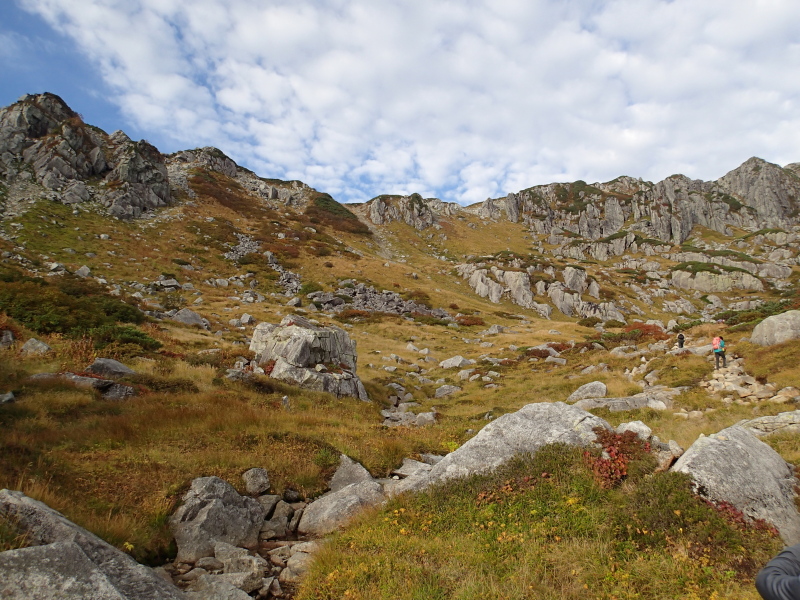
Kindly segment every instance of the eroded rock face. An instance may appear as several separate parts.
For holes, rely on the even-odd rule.
[[[171,204],[169,180],[164,159],[157,149],[145,141],[134,142],[119,130],[111,135],[89,126],[55,94],[25,95],[16,103],[0,111],[0,171],[6,182],[12,183],[30,171],[39,185],[50,191],[52,199],[69,205],[94,200],[104,205],[111,215],[121,218],[136,218],[146,211]]]
[[[183,504],[170,519],[170,527],[175,537],[178,548],[177,561],[193,563],[204,556],[214,556],[214,543],[225,542],[235,546],[253,549],[257,548],[259,531],[264,521],[264,510],[261,504],[253,498],[243,497],[228,483],[217,477],[202,477],[194,480],[188,492],[184,495]]]
[[[0,553],[0,578],[3,597],[16,599],[47,598],[71,599],[97,598],[101,600],[150,600],[154,598],[169,600],[178,600],[184,596],[177,588],[154,573],[152,569],[139,564],[135,560],[40,502],[27,497],[22,492],[0,489],[0,515],[17,521],[33,547]]]
[[[279,325],[261,323],[254,329],[250,350],[256,353],[260,365],[272,364],[271,377],[299,385],[310,389],[332,393],[338,396],[353,396],[365,401],[369,399],[361,381],[356,374],[357,357],[356,344],[343,329],[334,326],[328,327],[319,326],[300,316],[292,315],[284,318]]]
[[[792,310],[780,314],[771,316],[765,319],[755,327],[750,339],[754,343],[763,346],[768,346],[777,344],[794,339],[800,338],[800,310]]]
[[[751,518],[762,519],[776,527],[787,546],[800,542],[800,517],[795,504],[794,488],[797,484],[792,468],[770,447],[748,431],[738,426],[733,426],[709,436],[699,438],[674,465],[671,470],[688,474],[693,478],[697,493],[711,500],[728,502]]]

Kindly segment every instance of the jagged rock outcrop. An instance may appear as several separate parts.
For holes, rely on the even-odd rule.
[[[249,350],[255,353],[258,363],[268,367],[268,376],[314,390],[327,392],[340,396],[352,396],[368,402],[368,396],[360,379],[356,374],[357,355],[356,344],[343,329],[334,326],[322,327],[298,315],[291,315],[284,318],[280,324],[260,323],[254,330]]]
[[[688,289],[708,293],[726,292],[736,289],[763,291],[764,287],[761,280],[747,272],[737,271],[722,271],[718,272],[702,271],[696,273],[680,270],[674,270],[671,276],[671,281],[674,287],[681,289]]]
[[[340,283],[341,287],[335,292],[311,292],[306,296],[319,310],[338,312],[351,309],[404,315],[417,314],[433,316],[441,319],[452,320],[451,315],[443,309],[430,309],[426,306],[411,300],[404,300],[400,294],[387,290],[380,291],[363,283],[356,283],[350,280],[346,280]]]
[[[462,278],[468,280],[470,286],[479,296],[484,297],[495,303],[499,303],[505,295],[514,303],[524,307],[534,309],[544,318],[549,318],[552,308],[547,304],[535,302],[529,274],[522,271],[506,271],[493,266],[489,269],[484,268],[479,264],[468,263],[455,266]],[[490,277],[490,273],[494,278]]]
[[[622,255],[618,248],[602,243],[597,245],[583,242],[580,238],[594,242],[620,234],[626,222],[632,222],[629,229],[645,238],[658,240],[671,244],[679,244],[688,238],[696,224],[728,235],[732,226],[752,230],[780,227],[798,223],[798,203],[800,199],[800,179],[791,164],[784,168],[753,157],[715,182],[706,182],[679,175],[673,175],[655,184],[623,176],[611,182],[590,184],[580,181],[567,184],[551,184],[536,186],[499,199],[489,199],[467,210],[485,219],[499,219],[504,216],[511,222],[522,221],[537,234],[550,236],[549,243],[564,245],[555,252],[574,258],[593,257],[597,260],[606,260],[608,256]],[[630,247],[630,239],[624,243]]]
[[[168,205],[171,201],[169,180],[164,159],[157,149],[145,141],[134,142],[120,130],[111,135],[88,125],[55,94],[25,95],[17,103],[0,110],[0,173],[9,186],[33,182],[39,184],[51,199],[67,204],[95,201],[104,206],[111,215],[121,218],[138,217],[144,212]]]
[[[407,196],[380,196],[371,200],[366,204],[364,213],[368,220],[377,225],[383,225],[393,222],[403,222],[418,230],[422,230],[436,224],[440,215],[455,215],[462,209],[457,203],[447,203],[435,198],[424,199],[417,193]]]
[[[179,151],[166,157],[166,162],[171,184],[191,198],[196,197],[190,181],[193,174],[200,170],[215,172],[235,180],[240,187],[270,206],[282,206],[303,207],[308,203],[316,191],[300,181],[278,182],[274,180],[266,180],[257,176],[252,172],[240,166],[220,150],[213,147],[205,147],[192,150]]]

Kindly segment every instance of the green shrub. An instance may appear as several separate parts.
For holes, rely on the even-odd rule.
[[[161,347],[161,343],[151,337],[137,328],[130,326],[107,325],[94,329],[88,332],[93,341],[96,349],[103,349],[112,344],[129,344],[137,346],[142,350],[153,351]]]
[[[603,321],[596,317],[590,317],[581,319],[576,323],[580,326],[589,327],[593,327],[601,323]]]
[[[328,194],[321,193],[315,197],[305,210],[305,214],[313,223],[317,223],[329,226],[337,230],[352,233],[366,235],[371,235],[371,231],[368,226],[361,222],[358,217],[344,206],[336,201]]]
[[[140,323],[144,321],[144,315],[136,308],[109,294],[94,282],[67,275],[57,278],[55,282],[40,279],[22,278],[7,283],[0,288],[0,309],[13,319],[32,330],[41,334],[60,333],[72,337],[78,337],[91,329],[118,322],[133,323]]]
[[[323,286],[316,282],[307,282],[302,285],[299,292],[300,295],[307,295],[307,294],[323,290]]]

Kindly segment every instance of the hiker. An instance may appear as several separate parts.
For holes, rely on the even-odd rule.
[[[717,336],[712,340],[712,344],[715,360],[715,369],[719,369],[720,358],[722,359],[723,369],[726,365],[725,342],[723,336]]]
[[[766,564],[756,577],[755,584],[757,590],[764,600],[792,600],[800,598],[800,544],[786,548]]]
[[[677,338],[678,348],[683,348],[684,346],[685,337],[683,333],[678,333]]]

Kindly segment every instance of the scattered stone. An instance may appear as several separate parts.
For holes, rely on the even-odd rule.
[[[450,385],[444,385],[435,390],[435,398],[441,398],[452,394],[456,392],[461,391],[461,387]]]
[[[459,368],[465,367],[470,365],[474,363],[474,361],[469,360],[459,355],[458,355],[448,359],[444,360],[439,363],[439,367],[444,369]]]
[[[245,483],[245,487],[248,494],[252,496],[259,496],[267,492],[270,487],[270,481],[268,473],[264,468],[251,468],[243,473],[242,477]]]
[[[211,329],[210,322],[197,313],[187,308],[183,308],[175,313],[171,318],[173,320],[187,325],[196,326],[202,329],[209,330]]]
[[[38,356],[46,354],[52,351],[51,347],[35,338],[31,338],[25,342],[21,349],[21,354],[25,356]]]
[[[360,464],[343,454],[340,454],[340,463],[329,484],[330,490],[336,492],[351,484],[358,483],[365,481],[370,481],[373,479],[370,473]]]
[[[93,363],[85,368],[86,372],[106,377],[115,378],[119,378],[136,374],[136,372],[120,362],[113,359],[105,358],[96,358]]]

